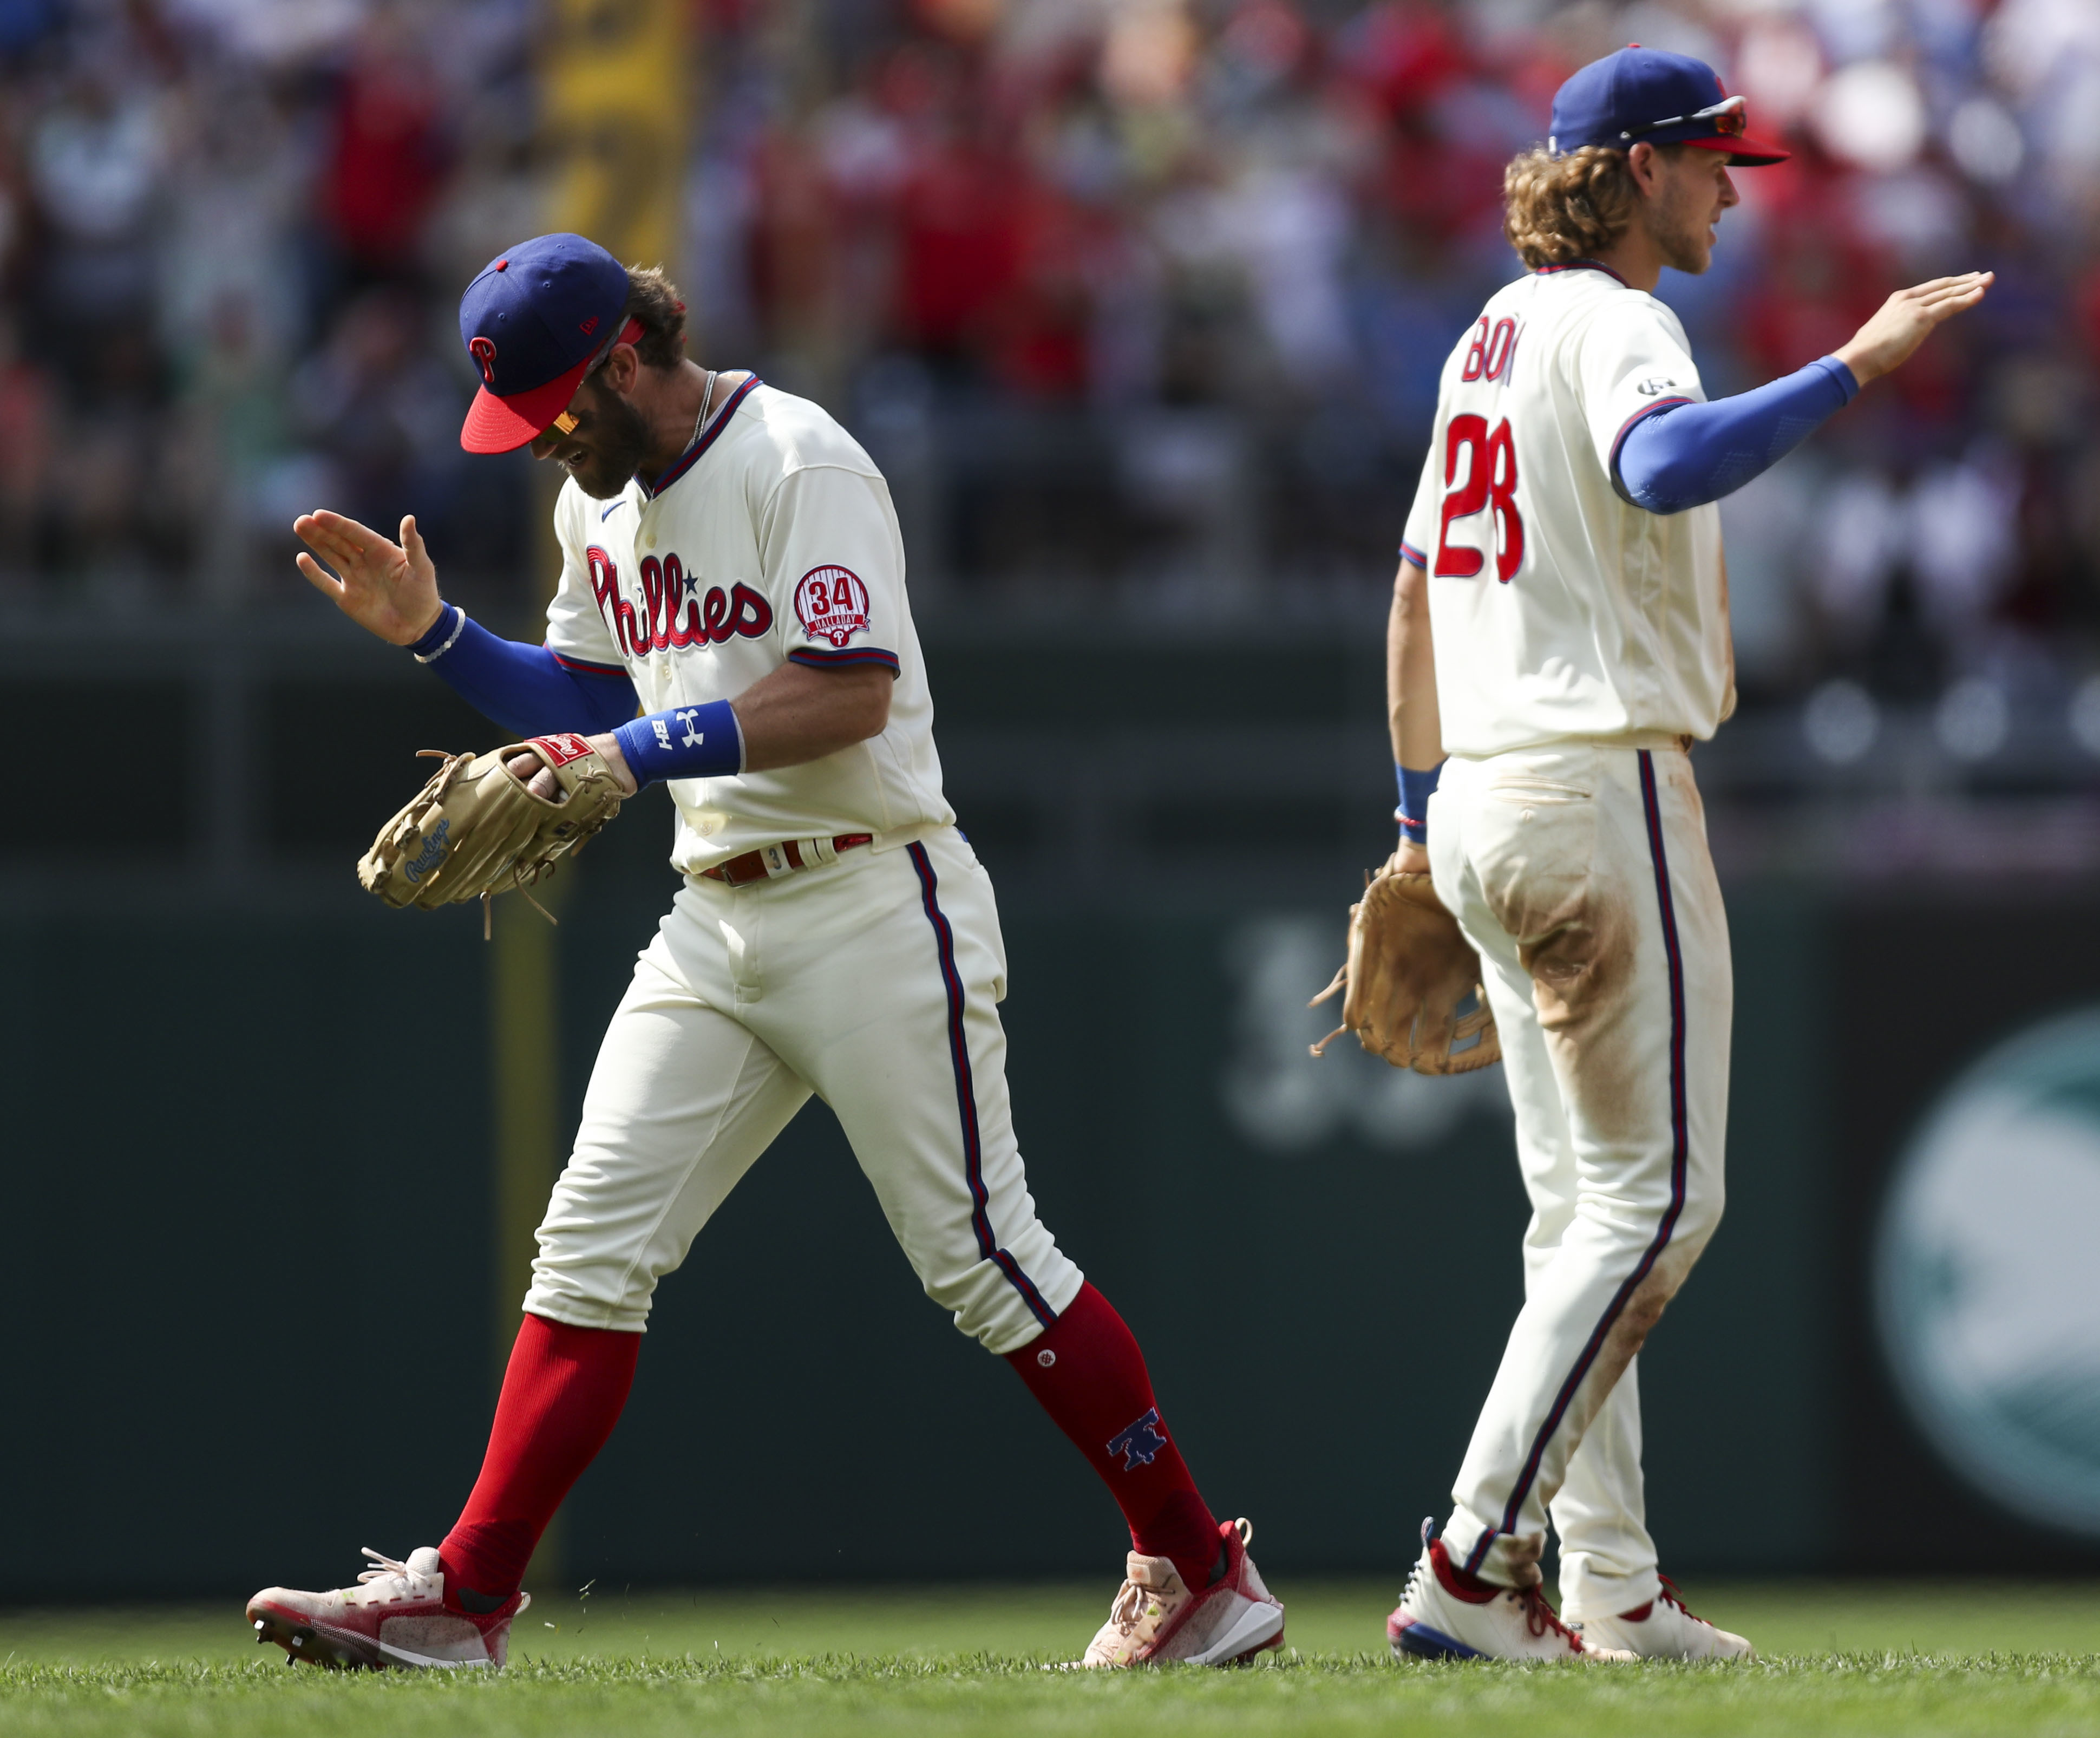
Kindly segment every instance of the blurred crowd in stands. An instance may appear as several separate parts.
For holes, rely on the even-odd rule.
[[[1501,165],[1542,135],[1553,88],[1575,65],[1631,40],[1701,55],[1798,153],[1789,165],[1745,172],[1710,276],[1665,275],[1714,395],[1744,388],[1832,349],[1895,285],[1977,265],[2000,274],[1989,301],[1726,509],[1740,671],[1752,699],[1839,676],[1890,699],[1926,698],[1964,678],[2066,692],[2100,654],[2100,0],[697,0],[682,258],[696,355],[818,397],[870,444],[900,496],[924,611],[1136,615],[1202,626],[1377,616],[1419,466],[1440,362],[1484,298],[1520,269],[1500,236]],[[323,502],[383,525],[418,513],[456,589],[524,610],[544,580],[527,461],[467,461],[455,436],[473,378],[453,326],[459,287],[505,245],[538,229],[532,0],[0,0],[0,606],[218,607],[291,596],[284,525]]]

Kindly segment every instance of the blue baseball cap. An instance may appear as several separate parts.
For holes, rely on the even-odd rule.
[[[527,240],[492,261],[468,285],[460,306],[460,333],[483,380],[463,423],[460,444],[468,452],[498,454],[523,446],[545,432],[560,417],[585,373],[619,342],[634,342],[644,330],[637,320],[621,321],[629,289],[626,270],[610,252],[579,235],[558,232]]]
[[[1624,150],[1644,139],[1654,144],[1681,143],[1727,152],[1732,166],[1763,166],[1787,160],[1792,153],[1781,147],[1748,135],[1745,99],[1727,96],[1714,70],[1699,60],[1633,45],[1582,68],[1563,84],[1555,96],[1548,149],[1556,157],[1591,145]]]

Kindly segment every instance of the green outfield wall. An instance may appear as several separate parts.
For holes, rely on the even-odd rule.
[[[0,1286],[11,1354],[0,1480],[11,1500],[0,1599],[164,1592],[344,1576],[364,1542],[396,1552],[442,1535],[472,1476],[492,1387],[486,963],[476,913],[386,914],[343,878],[341,891],[274,914],[139,899],[0,920],[7,1207]],[[1008,900],[1013,1084],[1019,1126],[1043,1213],[1148,1347],[1166,1411],[1219,1511],[1253,1516],[1273,1570],[1402,1568],[1418,1518],[1445,1508],[1445,1489],[1518,1297],[1522,1204],[1498,1074],[1426,1082],[1343,1049],[1310,1060],[1303,1001],[1332,964],[1332,908],[1154,891],[1117,902]],[[628,1418],[573,1499],[558,1573],[575,1582],[1114,1572],[1121,1548],[1113,1508],[1013,1378],[921,1299],[828,1112],[814,1104],[738,1191],[660,1297]],[[2010,1525],[1949,1480],[1889,1407],[1862,1327],[1855,1245],[1877,1164],[1934,1079],[2030,1001],[2073,993],[2093,912],[2010,912],[1962,946],[2005,997],[1964,1025],[1922,999],[1864,993],[1888,981],[1898,919],[1864,934],[1828,900],[1754,885],[1731,896],[1740,991],[1727,1220],[1642,1359],[1653,1521],[1674,1565],[1727,1571],[1876,1566],[1877,1552],[1944,1566]],[[561,1103],[571,1117],[606,1015],[672,884],[637,843],[580,866],[559,934]],[[2005,964],[2049,937],[2058,965]],[[1946,914],[1911,911],[1909,933],[1948,933]]]

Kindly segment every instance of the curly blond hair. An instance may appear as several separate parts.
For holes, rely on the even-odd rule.
[[[1630,223],[1639,194],[1627,166],[1627,152],[1601,146],[1586,146],[1558,157],[1538,146],[1511,160],[1504,174],[1505,235],[1527,267],[1535,269],[1592,256],[1618,240]]]

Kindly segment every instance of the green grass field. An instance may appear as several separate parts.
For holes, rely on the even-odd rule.
[[[1687,1735],[1829,1731],[1862,1734],[2100,1732],[2100,1586],[1723,1584],[1692,1588],[1694,1608],[1753,1637],[1764,1657],[1748,1665],[1540,1669],[1390,1664],[1381,1625],[1395,1589],[1384,1582],[1323,1581],[1278,1587],[1290,1609],[1287,1650],[1249,1670],[1080,1676],[1041,1670],[1076,1652],[1105,1608],[1106,1589],[1045,1586],[1006,1595],[984,1589],[606,1594],[537,1603],[515,1630],[512,1670],[500,1678],[295,1671],[250,1643],[237,1606],[0,1612],[0,1733],[259,1736],[377,1731],[398,1735],[934,1733],[1357,1733],[1416,1727],[1440,1734]]]

